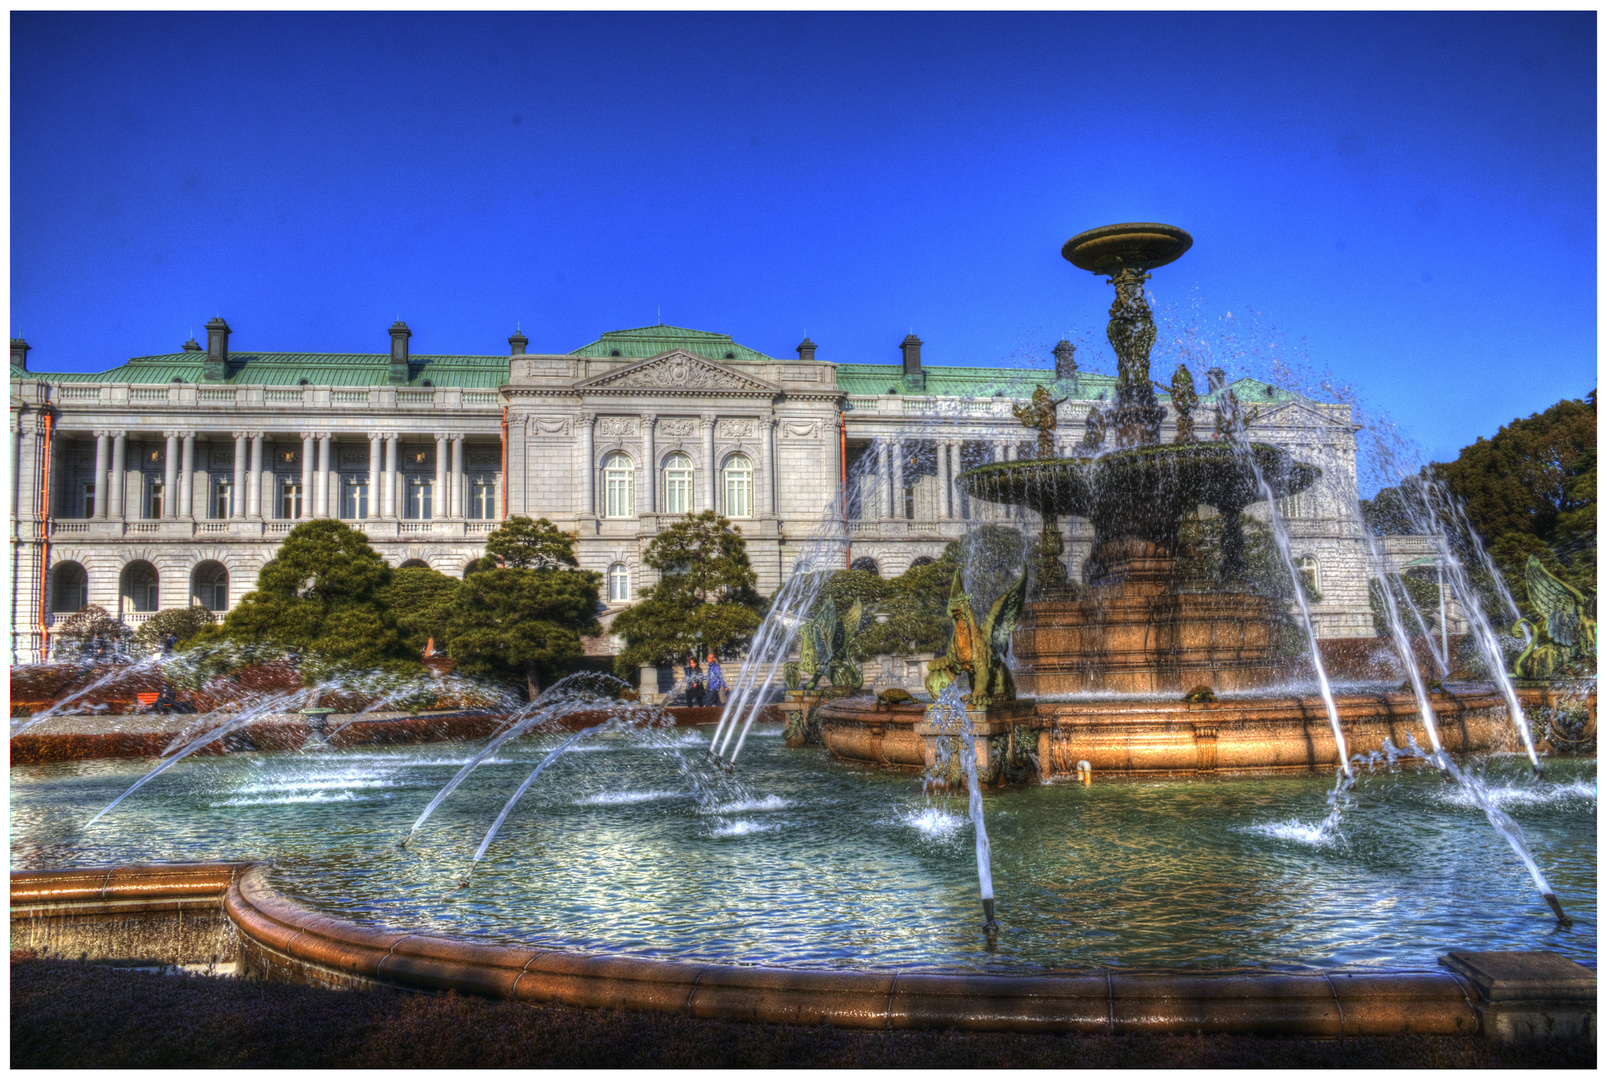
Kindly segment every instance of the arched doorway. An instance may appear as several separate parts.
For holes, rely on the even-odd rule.
[[[153,613],[159,608],[159,574],[152,564],[143,560],[136,560],[126,565],[122,571],[120,583],[120,614],[123,618],[132,613]]]
[[[208,560],[197,565],[192,572],[191,583],[191,603],[214,612],[222,612],[228,609],[229,576],[226,567],[214,560]]]
[[[53,568],[51,582],[51,612],[58,614],[72,614],[80,610],[87,602],[87,572],[81,564],[73,561],[63,561]]]

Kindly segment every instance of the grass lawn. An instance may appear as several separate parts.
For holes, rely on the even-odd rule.
[[[936,1031],[880,1032],[693,1019],[679,1014],[607,1012],[401,992],[341,992],[294,985],[198,976],[169,976],[53,959],[11,961],[11,1067],[134,1068],[277,1067],[281,1068],[464,1067],[762,1068],[1361,1068],[1406,1067],[1595,1068],[1596,1046],[1580,1042],[1511,1048],[1463,1037],[1376,1037],[1333,1040],[1276,1039],[1241,1036],[1139,1036],[1027,1035]]]

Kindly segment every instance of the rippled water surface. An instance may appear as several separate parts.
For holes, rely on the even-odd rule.
[[[985,799],[1001,933],[992,954],[983,941],[971,828],[963,798],[926,798],[913,777],[836,764],[818,750],[786,750],[777,725],[756,727],[735,778],[712,779],[694,767],[709,733],[680,728],[648,747],[640,736],[603,735],[565,755],[532,786],[462,890],[471,857],[503,803],[560,737],[546,734],[508,743],[439,808],[405,851],[396,842],[479,743],[191,758],[152,782],[88,831],[82,825],[148,769],[150,762],[103,761],[10,769],[13,869],[139,861],[272,859],[276,885],[313,906],[371,923],[648,956],[790,965],[1013,970],[1119,965],[1124,967],[1430,965],[1448,949],[1549,949],[1596,964],[1596,762],[1554,759],[1537,782],[1519,757],[1471,761],[1521,828],[1576,926],[1558,930],[1523,867],[1475,806],[1438,776],[1399,770],[1364,771],[1336,833],[1321,830],[1331,778],[1315,776],[1247,780],[1067,783],[1002,791]]]

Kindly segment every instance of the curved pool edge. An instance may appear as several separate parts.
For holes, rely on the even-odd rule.
[[[191,863],[12,872],[12,948],[68,958],[156,960],[174,964],[231,959],[238,975],[336,988],[387,987],[466,993],[534,1004],[684,1013],[692,1017],[884,1030],[923,1029],[1104,1034],[1214,1033],[1330,1037],[1373,1035],[1476,1035],[1503,1040],[1595,1034],[1595,972],[1549,953],[1453,953],[1441,960],[1463,970],[1324,971],[1312,973],[1188,971],[1135,973],[1112,970],[1036,975],[806,970],[666,961],[538,949],[366,926],[313,910],[275,891],[260,863]],[[1565,976],[1514,996],[1459,960],[1466,957],[1548,958],[1540,964]]]

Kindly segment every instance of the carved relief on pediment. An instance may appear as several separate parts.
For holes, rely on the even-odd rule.
[[[635,418],[623,417],[601,417],[598,423],[599,435],[611,437],[634,437],[637,433],[637,422]]]
[[[750,392],[775,393],[777,388],[766,383],[712,363],[689,353],[678,350],[622,370],[609,373],[579,385],[587,389],[710,390],[722,390],[739,393]]]
[[[717,436],[723,439],[737,439],[752,438],[754,434],[754,421],[750,419],[730,419],[719,422]]]
[[[697,421],[684,418],[661,419],[658,424],[658,429],[666,438],[684,438],[693,436],[697,429]]]

